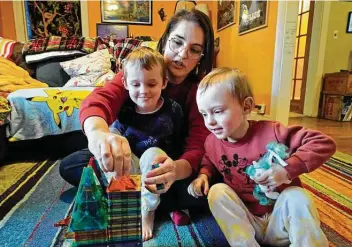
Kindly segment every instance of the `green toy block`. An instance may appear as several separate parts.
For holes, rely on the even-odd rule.
[[[107,227],[108,216],[107,209],[107,200],[105,196],[98,180],[92,168],[93,167],[86,167],[83,171],[77,194],[75,198],[75,202],[72,214],[72,218],[68,228],[68,232],[88,231],[95,230],[105,230]]]

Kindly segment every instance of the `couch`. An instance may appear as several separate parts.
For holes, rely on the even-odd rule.
[[[36,139],[49,135],[57,135],[73,131],[81,130],[78,118],[79,107],[82,101],[95,87],[102,86],[111,79],[118,70],[121,60],[130,52],[138,46],[142,45],[142,41],[134,39],[116,39],[110,40],[107,38],[103,39],[99,37],[95,38],[75,37],[65,38],[54,36],[29,41],[24,45],[22,53],[28,66],[36,72],[31,75],[38,80],[47,84],[48,88],[21,89],[10,93],[7,98],[11,106],[10,122],[7,134],[11,141]]]
[[[155,47],[157,42],[144,42],[140,40],[128,38],[124,39],[119,39],[80,37],[62,37],[53,36],[29,41],[22,45],[22,52],[14,57],[6,57],[24,70],[34,79],[44,83],[45,87],[25,88],[20,88],[8,93],[7,99],[11,107],[11,111],[8,117],[8,124],[6,130],[6,136],[10,142],[40,139],[49,136],[59,136],[76,132],[82,132],[78,117],[79,109],[82,100],[93,91],[95,87],[104,86],[119,70],[121,61],[127,54],[140,45]]]

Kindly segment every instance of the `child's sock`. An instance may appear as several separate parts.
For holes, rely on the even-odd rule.
[[[183,209],[185,210],[177,210],[170,213],[170,216],[173,221],[176,225],[181,226],[188,225],[190,222],[190,218],[188,209]]]

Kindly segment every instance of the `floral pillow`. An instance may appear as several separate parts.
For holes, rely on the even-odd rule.
[[[101,87],[105,85],[107,83],[112,80],[115,75],[115,73],[111,70],[110,69],[107,73],[98,78],[95,82],[95,87]]]
[[[91,86],[89,87],[95,86],[97,79],[108,72],[111,67],[110,59],[111,55],[109,54],[108,49],[103,49],[82,57],[72,60],[60,63],[60,65],[63,69],[71,78],[63,87]]]

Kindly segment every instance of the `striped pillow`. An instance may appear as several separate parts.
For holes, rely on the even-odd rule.
[[[9,60],[13,52],[16,41],[11,40],[0,37],[0,56],[5,58]]]

